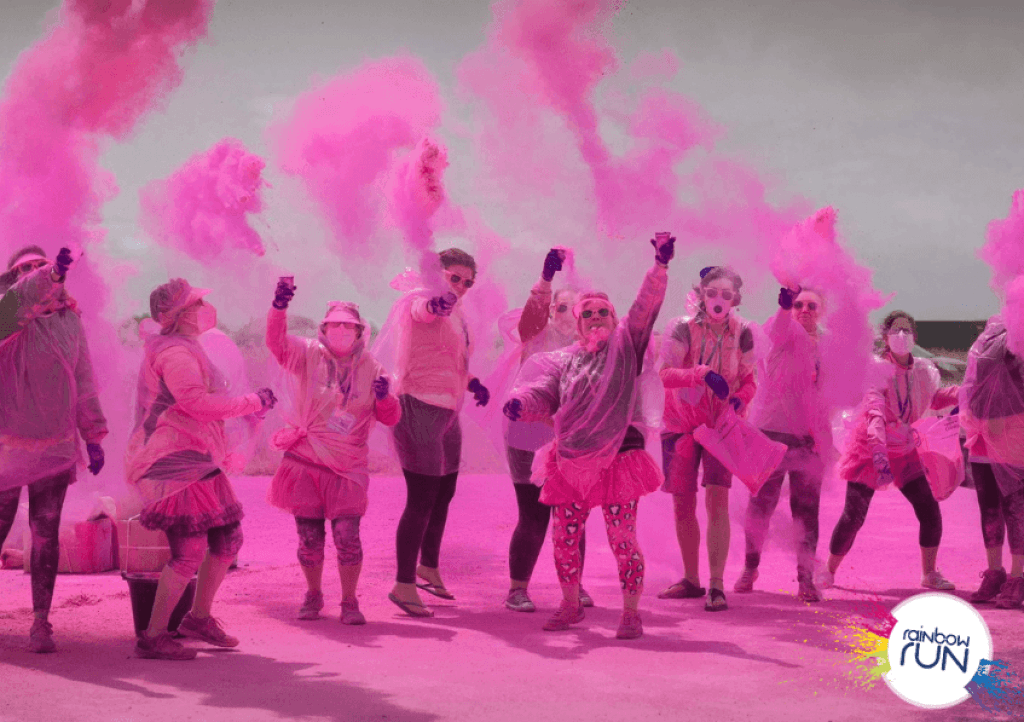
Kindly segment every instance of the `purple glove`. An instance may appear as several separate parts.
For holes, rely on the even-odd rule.
[[[274,300],[272,304],[275,309],[281,310],[285,310],[294,296],[294,292],[297,287],[287,277],[283,277],[279,279],[275,292]]]
[[[86,447],[90,462],[87,469],[95,476],[100,472],[104,465],[105,461],[105,455],[101,446],[96,443],[87,443]]]
[[[372,382],[371,386],[376,400],[383,400],[388,395],[389,387],[389,380],[384,376],[380,376]]]
[[[798,295],[799,291],[795,292],[783,286],[780,290],[778,297],[778,305],[785,310],[790,310],[797,295]]]
[[[542,276],[543,280],[550,282],[553,278],[555,273],[562,270],[565,257],[565,251],[560,249],[551,249],[545,258],[543,267]]]
[[[651,239],[651,244],[656,248],[656,254],[655,258],[656,262],[666,267],[669,262],[674,256],[674,244],[676,239],[667,233],[657,233],[655,239]]]
[[[958,404],[957,406],[953,408],[950,412],[950,416],[954,415],[958,415],[960,410]]]
[[[263,387],[256,392],[260,399],[263,405],[261,410],[262,414],[274,408],[278,400],[270,388]]]
[[[506,417],[512,421],[517,421],[521,418],[523,405],[521,399],[513,398],[506,402],[503,408],[503,412]]]
[[[449,292],[442,296],[431,298],[427,304],[427,310],[431,313],[437,316],[444,317],[450,316],[455,304],[458,299],[453,293]]]
[[[704,382],[713,392],[719,399],[725,400],[729,395],[729,385],[725,378],[713,371],[708,371],[704,378]]]
[[[478,406],[486,406],[489,401],[490,395],[489,391],[477,378],[473,378],[469,383],[467,388],[474,396]]]
[[[895,482],[889,463],[887,452],[884,446],[876,446],[873,450],[872,457],[873,463],[878,476],[878,483],[881,488]]]
[[[58,254],[55,263],[55,271],[59,277],[63,278],[72,263],[72,258],[70,248],[63,247]],[[102,468],[102,461],[100,465]]]
[[[729,402],[732,406],[734,410],[737,414],[740,413],[743,403],[741,399],[734,396],[729,399]]]

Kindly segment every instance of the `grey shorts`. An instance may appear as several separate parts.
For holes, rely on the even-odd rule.
[[[400,463],[403,469],[415,473],[432,476],[445,476],[459,471],[461,458],[462,436],[458,413],[453,410],[428,404],[407,394],[399,395],[402,413],[400,421],[393,429],[393,436]]]
[[[511,477],[515,484],[531,484],[532,468],[536,452],[517,449],[506,446],[508,463]]]
[[[732,482],[732,474],[720,461],[695,441],[693,434],[680,434],[662,434],[663,470],[665,478],[662,490],[672,494],[696,493],[700,466],[703,462],[703,473],[702,486],[715,486],[731,488]]]

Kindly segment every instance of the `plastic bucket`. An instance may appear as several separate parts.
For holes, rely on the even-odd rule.
[[[153,609],[160,573],[129,573],[125,572],[121,575],[128,583],[135,629],[137,635],[145,632],[149,625]],[[171,615],[168,626],[168,631],[172,633],[176,632],[182,620],[193,604],[196,588],[196,579],[192,578],[189,582]]]

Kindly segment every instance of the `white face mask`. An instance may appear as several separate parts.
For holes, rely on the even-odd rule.
[[[897,354],[906,354],[910,352],[913,346],[913,336],[908,332],[902,331],[888,334],[888,342],[890,350]]]
[[[196,325],[199,333],[201,334],[216,327],[217,323],[217,313],[215,308],[207,304],[202,304],[196,311]]]
[[[325,334],[329,345],[334,352],[340,354],[344,354],[351,350],[357,339],[358,334],[356,329],[337,326],[337,327],[327,327]]]

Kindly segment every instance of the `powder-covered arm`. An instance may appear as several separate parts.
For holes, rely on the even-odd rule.
[[[519,321],[518,329],[521,343],[526,343],[540,334],[547,326],[552,295],[551,283],[542,279],[535,284],[525,305]]]
[[[663,265],[655,264],[646,274],[638,294],[627,315],[626,324],[638,359],[643,359],[656,321],[665,297],[668,281],[667,270]]]
[[[259,396],[255,393],[233,398],[222,397],[211,394],[208,389],[198,361],[192,353],[182,346],[171,346],[158,354],[155,360],[154,369],[163,380],[181,410],[199,421],[214,421],[248,415],[261,410],[263,405]]]
[[[291,373],[296,373],[302,368],[307,349],[305,341],[287,334],[287,310],[272,308],[268,312],[266,334],[266,345],[280,365]]]

